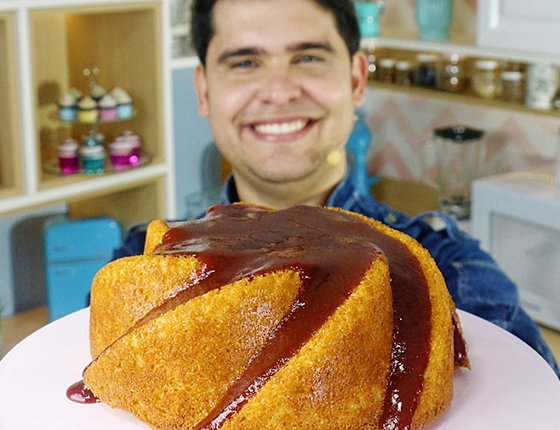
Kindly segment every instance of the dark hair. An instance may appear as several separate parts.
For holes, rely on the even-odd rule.
[[[313,0],[325,9],[331,12],[335,19],[339,33],[344,40],[352,57],[357,52],[360,46],[360,34],[354,4],[352,0]],[[213,9],[218,0],[194,0],[192,7],[192,20],[191,27],[192,39],[195,50],[202,64],[205,65],[208,47],[213,36],[213,28],[212,15]]]

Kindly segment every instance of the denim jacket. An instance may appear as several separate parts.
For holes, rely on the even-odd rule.
[[[550,365],[560,379],[560,372],[553,355],[540,333],[539,328],[521,307],[517,287],[499,268],[491,256],[480,248],[479,242],[460,230],[452,219],[439,212],[427,212],[416,217],[411,218],[377,201],[370,195],[364,195],[357,192],[349,173],[330,195],[327,206],[340,208],[367,216],[381,222],[414,238],[429,251],[437,264],[445,279],[447,287],[457,308],[476,315],[497,325],[517,336],[537,351]],[[142,253],[145,236],[145,226],[133,228],[128,234],[123,247],[115,252],[114,258]],[[222,190],[221,203],[227,204],[239,201],[233,178],[230,176]],[[446,227],[436,231],[425,219],[432,216],[440,217],[445,223]]]

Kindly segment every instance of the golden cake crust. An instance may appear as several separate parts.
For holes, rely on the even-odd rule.
[[[125,335],[147,312],[173,295],[200,270],[200,262],[194,257],[151,255],[169,227],[162,221],[155,221],[149,226],[144,256],[126,258],[110,263],[96,275],[92,288],[91,347],[94,360],[84,373],[85,383],[100,399],[111,406],[127,410],[154,428],[163,429],[191,429],[209,414],[233,380],[243,372],[249,360],[262,346],[278,322],[289,312],[301,283],[297,271],[279,271],[239,281],[193,299],[133,330]],[[236,413],[223,423],[223,430],[329,429],[378,429],[391,357],[393,320],[390,276],[385,258],[381,255],[372,265],[357,288],[305,345]],[[423,386],[412,427],[417,429],[432,423],[451,403],[453,388],[453,326],[451,314],[456,311],[441,274],[429,253],[410,237],[363,216],[337,209],[332,209],[358,217],[383,233],[401,241],[417,259],[427,280],[432,307],[430,353]]]

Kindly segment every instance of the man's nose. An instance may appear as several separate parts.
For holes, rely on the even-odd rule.
[[[296,76],[288,70],[271,70],[266,75],[262,82],[260,90],[260,95],[261,101],[277,105],[284,105],[300,97],[302,92],[300,83]]]

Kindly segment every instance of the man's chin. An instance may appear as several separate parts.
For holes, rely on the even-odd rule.
[[[281,186],[282,184],[291,185],[303,182],[313,174],[313,171],[308,170],[304,171],[300,171],[293,169],[279,170],[253,170],[254,176],[260,181],[265,184]]]

